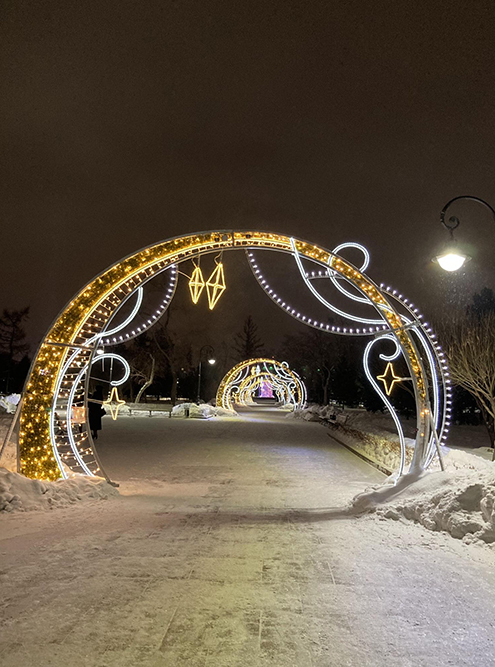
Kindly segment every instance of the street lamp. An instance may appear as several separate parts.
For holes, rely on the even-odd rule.
[[[446,249],[441,254],[434,257],[432,261],[437,262],[444,271],[452,272],[456,271],[462,267],[465,263],[471,259],[470,257],[457,247],[457,243],[454,237],[454,230],[460,225],[460,220],[452,215],[446,223],[445,219],[446,211],[455,201],[462,199],[467,199],[475,201],[484,205],[491,211],[495,220],[495,211],[492,206],[482,199],[474,196],[462,195],[452,199],[445,205],[440,214],[440,220],[442,225],[449,231],[450,237],[450,242]]]
[[[212,356],[214,352],[212,345],[203,345],[200,350],[199,354],[198,375],[197,398],[196,402],[199,406],[200,401],[201,379],[201,375],[203,355],[203,351],[207,350],[209,351],[206,357],[206,359],[210,365],[214,365],[217,361]]]

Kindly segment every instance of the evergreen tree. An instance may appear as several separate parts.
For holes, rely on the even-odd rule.
[[[29,315],[29,306],[19,311],[4,309],[0,321],[0,351],[2,363],[2,373],[4,380],[4,389],[7,393],[12,390],[11,383],[14,368],[18,359],[23,357],[29,349],[29,345],[25,342],[26,334],[24,328],[24,323],[27,319]]]
[[[234,338],[234,348],[237,355],[243,360],[254,358],[260,355],[264,346],[262,341],[258,334],[258,327],[254,322],[252,316],[248,315],[244,323],[242,332],[236,334]]]

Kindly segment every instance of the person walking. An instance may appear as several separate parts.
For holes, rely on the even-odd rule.
[[[102,406],[103,398],[103,391],[101,386],[97,386],[88,403],[88,409],[89,425],[93,439],[98,439],[98,431],[102,429],[102,417],[106,414],[105,410]]]

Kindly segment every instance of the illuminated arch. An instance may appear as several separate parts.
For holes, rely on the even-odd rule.
[[[429,332],[415,313],[401,314],[399,307],[409,308],[407,301],[376,285],[359,269],[336,253],[311,243],[278,234],[255,231],[212,231],[173,238],[145,248],[113,265],[85,286],[62,311],[49,330],[37,351],[24,389],[19,440],[21,472],[28,477],[51,480],[67,476],[71,471],[92,475],[102,473],[87,424],[74,430],[72,409],[86,410],[90,367],[97,359],[96,353],[105,344],[122,342],[124,335],[118,335],[120,327],[111,327],[112,319],[124,302],[136,295],[139,301],[142,286],[159,273],[168,270],[171,280],[164,307],[130,334],[138,335],[157,320],[172,298],[175,287],[177,265],[202,254],[237,249],[247,251],[252,266],[257,266],[253,253],[257,249],[267,249],[288,254],[294,258],[304,283],[313,295],[330,308],[313,284],[314,279],[329,278],[341,280],[351,286],[364,301],[375,309],[377,318],[356,318],[364,326],[360,329],[334,327],[302,316],[275,294],[257,268],[253,270],[261,286],[278,305],[291,315],[316,328],[348,335],[375,335],[369,346],[379,338],[390,338],[403,356],[409,370],[416,400],[417,418],[417,436],[411,469],[419,470],[428,465],[434,455],[438,437],[445,437],[448,399],[446,369],[442,354]],[[318,271],[310,274],[305,267],[305,262],[317,267]],[[348,313],[340,312],[341,316],[353,319]],[[433,397],[429,384],[430,380],[434,385]]]
[[[290,369],[287,362],[279,362],[273,359],[265,358],[256,358],[243,361],[232,368],[223,378],[217,391],[216,400],[216,405],[230,410],[234,409],[234,401],[245,404],[263,381],[269,381],[274,387],[281,401],[286,404],[292,404],[295,409],[303,407],[306,402],[306,387],[296,372]]]

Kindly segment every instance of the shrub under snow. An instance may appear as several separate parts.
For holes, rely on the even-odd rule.
[[[217,407],[204,403],[198,405],[195,403],[184,403],[175,406],[172,410],[172,417],[186,417],[186,411],[189,411],[189,417],[192,418],[208,419],[212,417],[236,417],[237,413],[234,411],[228,410],[221,407]]]

